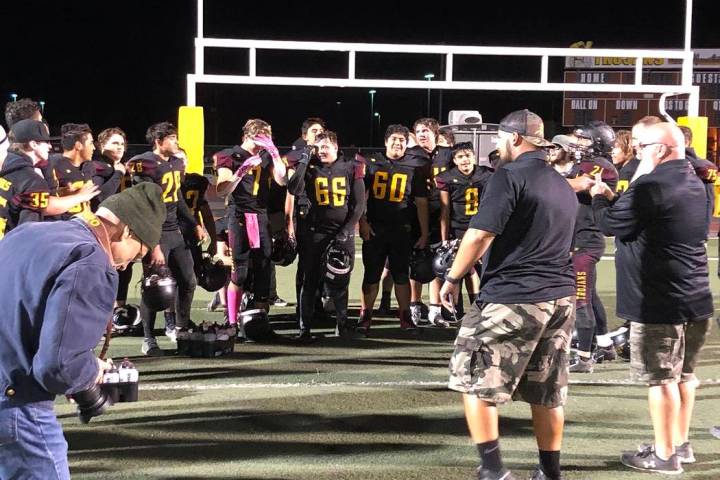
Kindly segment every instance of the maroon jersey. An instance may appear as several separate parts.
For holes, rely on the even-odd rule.
[[[242,213],[255,213],[266,214],[270,195],[270,187],[273,180],[272,173],[273,162],[270,154],[263,150],[260,154],[261,163],[247,172],[243,177],[230,196],[230,206],[237,216]],[[238,146],[220,151],[216,156],[218,169],[223,168],[229,169],[234,173],[252,154]]]
[[[448,192],[450,197],[450,220],[452,229],[464,231],[468,229],[470,220],[478,211],[479,201],[484,187],[492,173],[492,168],[476,165],[469,175],[462,174],[456,167],[441,173],[435,177],[435,183],[438,190]]]
[[[180,190],[184,177],[185,168],[184,163],[181,159],[174,157],[165,160],[150,151],[130,159],[127,164],[127,168],[132,178],[133,185],[148,181],[155,183],[161,187],[163,191],[162,195],[167,211],[167,216],[163,226],[163,231],[177,231],[179,227],[178,216],[179,202],[184,202],[180,194]]]

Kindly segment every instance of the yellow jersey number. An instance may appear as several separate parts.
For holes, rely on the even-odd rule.
[[[479,192],[478,188],[474,187],[466,188],[465,197],[465,215],[471,216],[477,214],[478,210],[479,200]]]
[[[330,205],[331,199],[332,196],[332,205],[336,207],[341,207],[345,204],[347,193],[346,177],[334,177],[330,179],[323,177],[317,177],[315,180],[315,188],[317,205],[324,206]]]
[[[172,203],[178,201],[178,190],[180,189],[181,181],[181,171],[171,171],[164,174],[161,180],[162,186],[164,188],[163,193],[163,199],[165,203]]]
[[[48,207],[49,201],[49,192],[32,192],[30,195],[30,201],[29,203],[30,207],[38,209],[44,209]]]
[[[391,177],[388,172],[379,171],[374,174],[372,189],[374,198],[381,200],[387,198],[389,201],[398,203],[403,201],[407,182],[407,175],[402,173],[394,173]]]

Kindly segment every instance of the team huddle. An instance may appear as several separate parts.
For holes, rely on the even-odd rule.
[[[138,312],[126,303],[132,268],[121,269],[115,304],[116,330],[142,326],[142,352],[149,356],[164,355],[155,338],[155,316],[163,311],[166,335],[179,344],[200,327],[190,317],[196,287],[218,292],[209,308],[226,310],[224,330],[240,340],[257,340],[271,332],[267,319],[272,305],[281,304],[275,288],[275,269],[297,262],[296,284],[298,343],[314,342],[317,320],[331,303],[336,320],[336,335],[353,342],[372,335],[376,298],[381,295],[380,312],[389,313],[390,295],[394,289],[400,329],[411,332],[424,327],[459,328],[450,366],[450,388],[464,393],[467,421],[482,462],[476,473],[480,479],[514,479],[502,463],[498,441],[496,405],[517,397],[531,403],[540,461],[532,479],[561,479],[559,457],[569,372],[592,374],[597,363],[624,356],[637,378],[648,384],[656,441],[622,456],[623,463],[639,470],[681,474],[682,464],[695,462],[687,434],[697,380],[693,372],[713,314],[705,249],[718,167],[693,153],[691,131],[645,116],[631,131],[615,131],[604,122],[593,122],[547,141],[541,118],[527,110],[512,112],[499,123],[497,151],[481,162],[472,143],[459,143],[432,118],[420,118],[411,127],[390,124],[385,131],[383,152],[344,158],[337,136],[320,118],[307,118],[291,151],[281,153],[274,143],[271,124],[254,118],[244,124],[239,145],[212,154],[214,179],[188,171],[175,126],[165,121],[147,128],[148,152],[125,159],[126,136],[120,128],[105,129],[96,138],[87,124],[64,124],[59,138],[51,137],[36,103],[25,99],[7,105],[8,149],[0,170],[0,241],[23,223],[92,217],[110,196],[139,184],[157,184],[165,209],[159,241],[134,259],[143,269],[143,296]],[[596,291],[597,265],[605,251],[606,236],[615,236],[619,315],[627,324],[610,333],[604,308]],[[348,291],[355,260],[355,232],[362,238],[363,277],[359,317],[348,315]],[[206,197],[212,187],[225,201],[225,211],[216,220]],[[62,154],[51,154],[54,141],[60,141]],[[424,285],[428,285],[429,306],[422,303]]]

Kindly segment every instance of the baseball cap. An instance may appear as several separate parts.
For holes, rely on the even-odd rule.
[[[499,124],[499,130],[510,133],[516,133],[531,144],[541,147],[551,146],[553,144],[544,138],[544,124],[541,118],[536,114],[526,109],[512,112],[504,117]]]
[[[47,125],[40,121],[30,119],[26,119],[18,122],[13,125],[10,132],[11,138],[14,143],[26,143],[31,141],[46,142],[57,140],[59,140],[59,137],[50,137]]]
[[[577,140],[571,136],[565,135],[556,135],[552,138],[551,143],[558,146],[563,149],[567,151],[571,146],[577,146]]]

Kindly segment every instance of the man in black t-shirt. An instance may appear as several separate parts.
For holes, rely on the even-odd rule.
[[[560,479],[560,451],[564,421],[563,408],[567,395],[568,365],[567,358],[574,320],[575,281],[570,253],[577,210],[576,195],[566,180],[550,167],[542,148],[551,144],[544,139],[543,121],[535,113],[524,110],[510,113],[500,122],[498,136],[499,166],[486,185],[477,214],[473,217],[440,293],[444,306],[451,309],[460,279],[483,257],[480,304],[474,304],[463,318],[450,364],[450,388],[464,393],[465,412],[472,439],[477,445],[481,460],[478,478],[507,479],[511,474],[503,467],[498,441],[498,417],[496,405],[517,397],[531,404],[534,428],[539,449],[540,464],[534,478]]]

